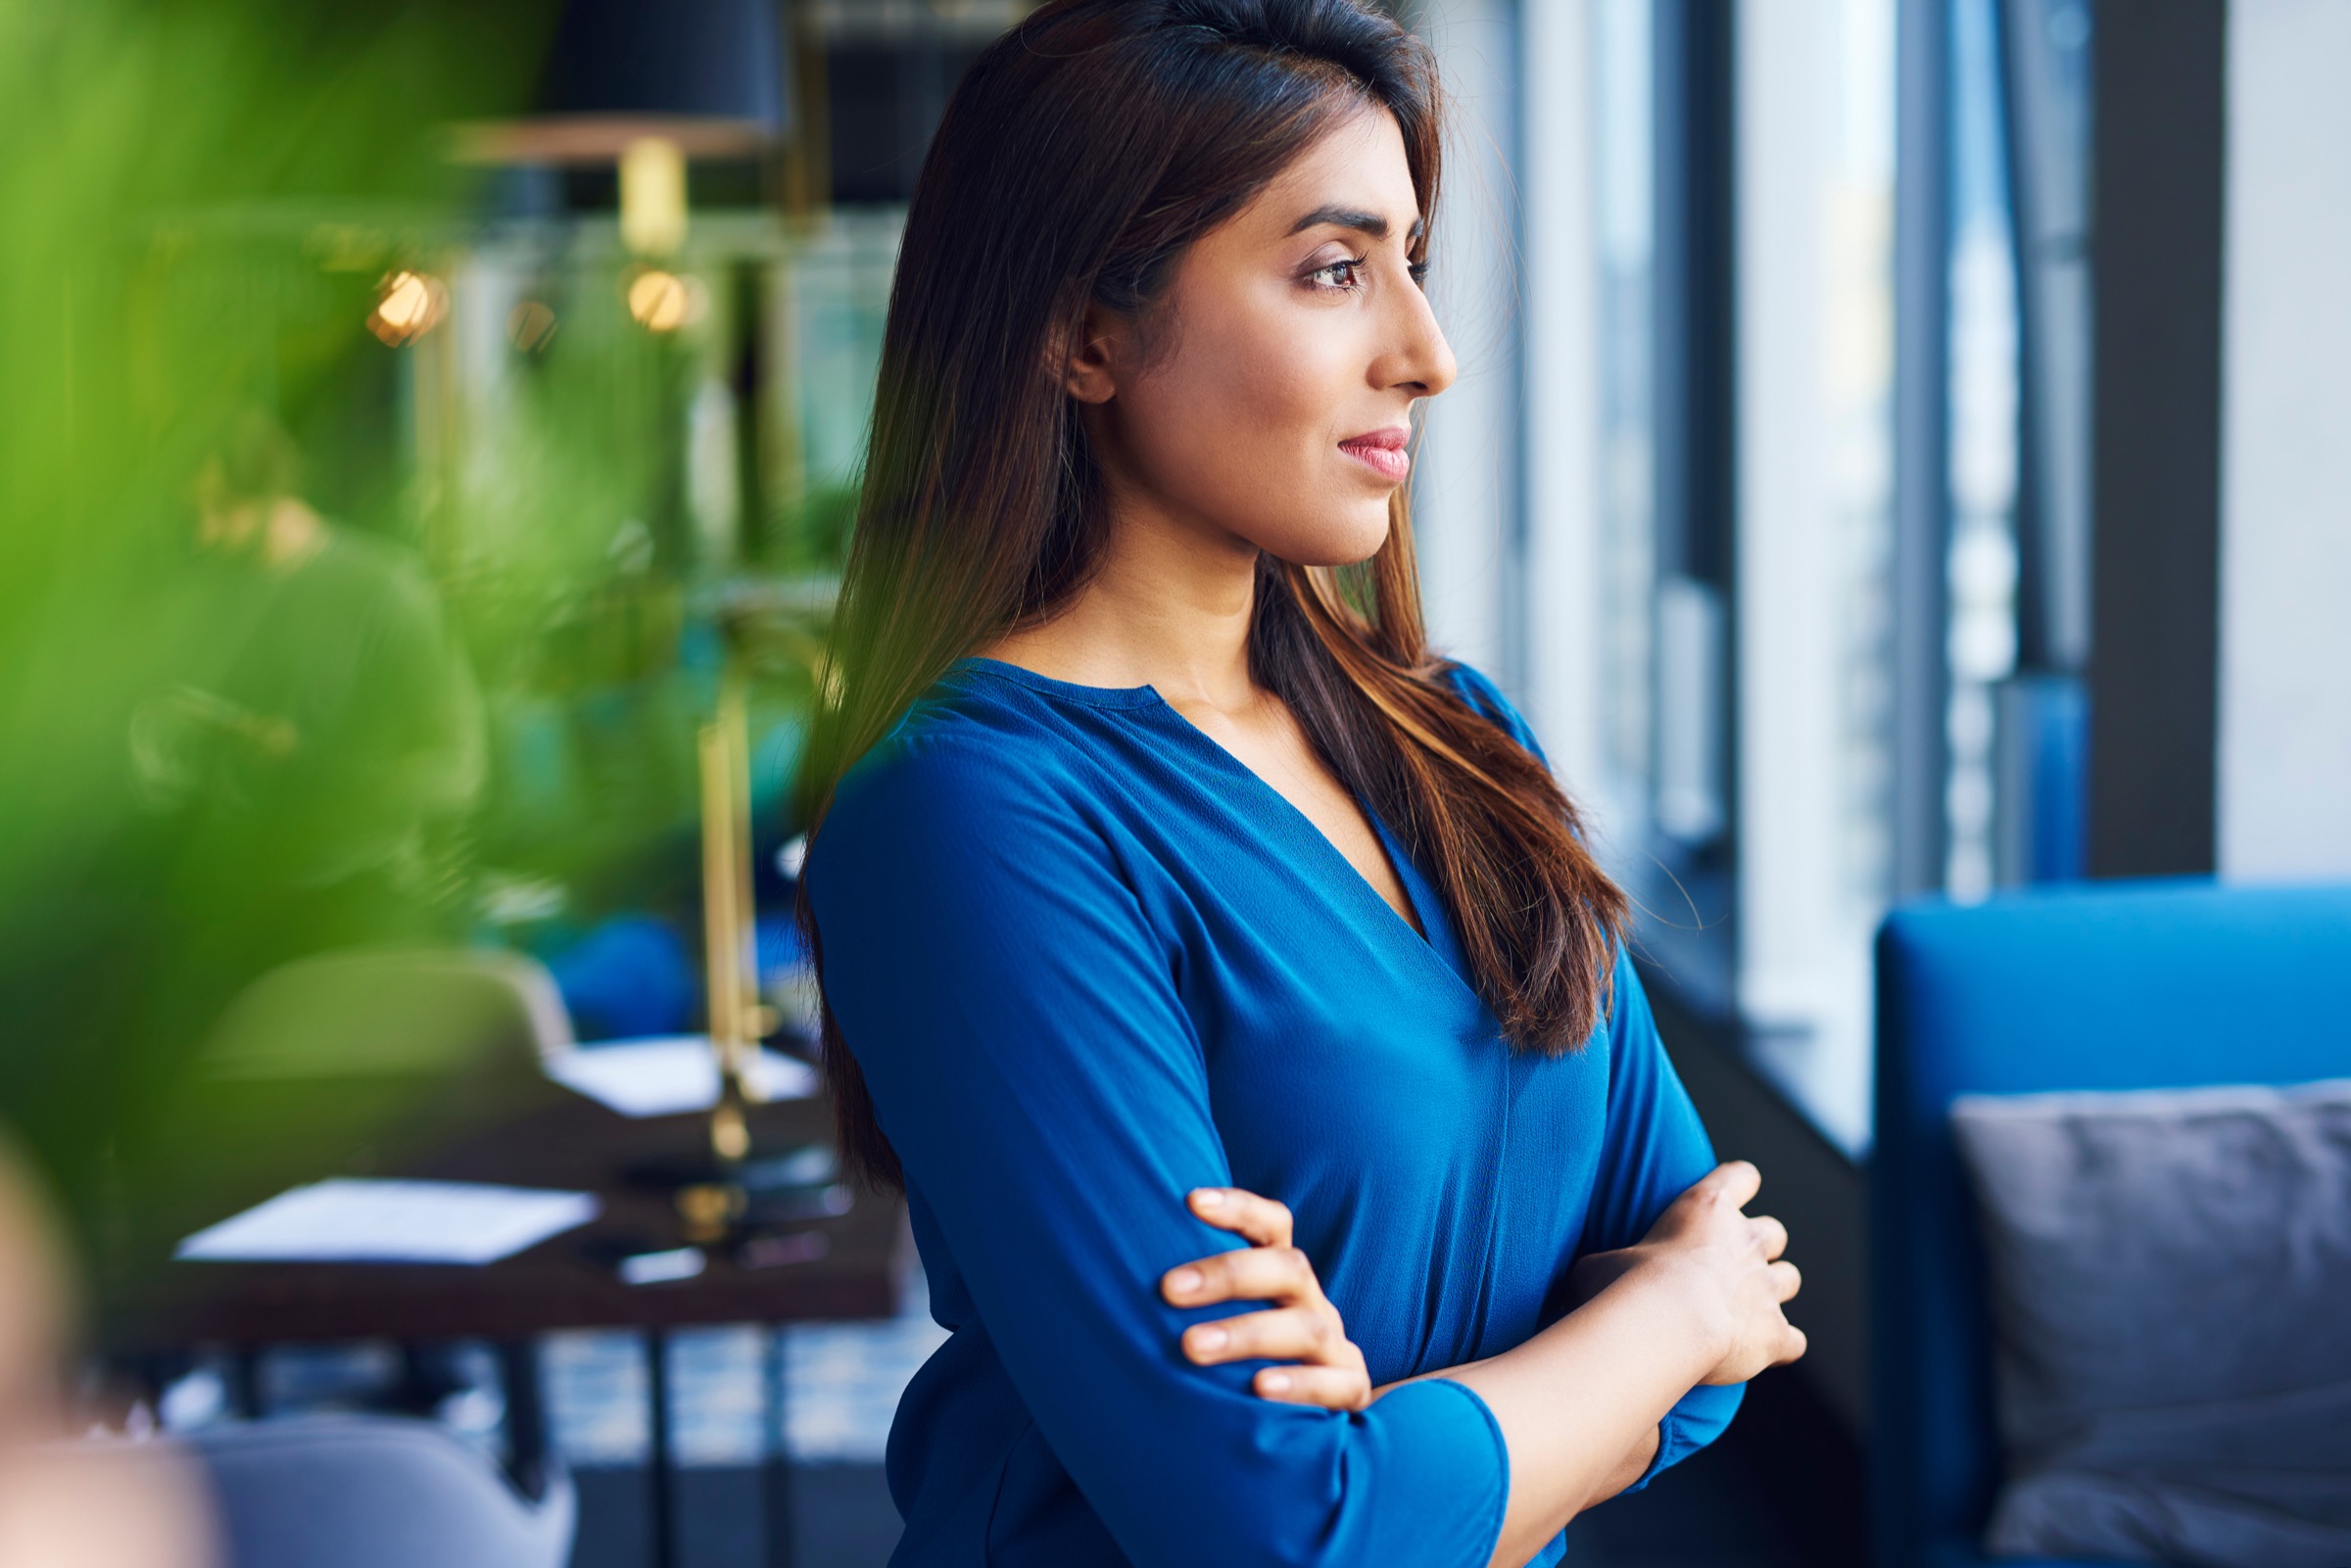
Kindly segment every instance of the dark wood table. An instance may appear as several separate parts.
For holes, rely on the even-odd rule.
[[[263,1346],[306,1342],[386,1339],[408,1347],[466,1338],[498,1346],[506,1377],[508,1449],[526,1487],[542,1463],[546,1435],[534,1339],[551,1331],[600,1327],[638,1329],[648,1337],[649,1494],[655,1562],[675,1561],[674,1490],[664,1335],[690,1325],[889,1318],[898,1312],[915,1257],[902,1199],[808,1190],[805,1217],[765,1224],[753,1248],[707,1247],[701,1274],[665,1283],[628,1285],[614,1267],[620,1257],[686,1246],[671,1188],[656,1173],[704,1157],[707,1117],[696,1115],[630,1119],[550,1081],[512,1093],[513,1110],[440,1143],[428,1138],[385,1170],[361,1151],[332,1174],[392,1175],[594,1192],[602,1205],[599,1218],[493,1264],[472,1265],[161,1261],[140,1269],[134,1300],[115,1303],[105,1333],[110,1359],[133,1368],[198,1348],[226,1347],[241,1369],[236,1402],[259,1414],[254,1360]],[[831,1142],[827,1107],[812,1098],[752,1107],[748,1117],[757,1157]],[[769,1562],[781,1568],[792,1559],[780,1367],[769,1377],[771,1451],[765,1488]]]

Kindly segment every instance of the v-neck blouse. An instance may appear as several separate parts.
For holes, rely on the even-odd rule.
[[[1199,1367],[1180,1352],[1183,1329],[1264,1305],[1168,1306],[1158,1280],[1176,1264],[1247,1243],[1189,1212],[1189,1188],[1233,1185],[1279,1199],[1375,1385],[1501,1354],[1562,1315],[1567,1269],[1584,1253],[1628,1245],[1714,1162],[1708,1140],[1663,1052],[1636,974],[1619,955],[1611,1014],[1583,1048],[1556,1058],[1511,1050],[1472,983],[1454,925],[1423,868],[1367,806],[1426,935],[1416,932],[1300,810],[1148,689],[1089,689],[976,657],[960,661],[842,781],[806,862],[829,1000],[907,1179],[910,1217],[938,1323],[953,1332],[905,1391],[890,1436],[886,1473],[905,1527],[892,1568],[988,1564],[1064,1568],[1373,1563],[1399,1568],[1484,1568],[1500,1534],[1511,1457],[1485,1402],[1459,1381],[1424,1378],[1351,1413],[1269,1402],[1250,1388],[1262,1358]],[[1702,1386],[1667,1415],[1652,1475],[1719,1435],[1742,1390]],[[1456,688],[1532,750],[1526,726],[1488,681],[1457,665]],[[1531,1561],[1559,1562],[1563,1536]]]

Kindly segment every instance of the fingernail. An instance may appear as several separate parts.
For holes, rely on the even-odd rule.
[[[1212,1352],[1222,1348],[1228,1340],[1228,1333],[1223,1329],[1211,1327],[1200,1331],[1194,1337],[1196,1347],[1203,1352]]]
[[[1202,1208],[1218,1208],[1224,1202],[1224,1195],[1221,1190],[1205,1189],[1198,1192],[1197,1201]]]
[[[1202,1276],[1198,1270],[1186,1267],[1176,1270],[1170,1278],[1171,1286],[1177,1291],[1187,1293],[1196,1289],[1202,1284]]]
[[[1267,1392],[1282,1392],[1290,1387],[1291,1380],[1288,1374],[1280,1372],[1269,1372],[1262,1378],[1262,1388]]]

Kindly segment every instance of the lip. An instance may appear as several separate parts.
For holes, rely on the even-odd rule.
[[[1412,434],[1408,425],[1394,425],[1350,438],[1339,443],[1339,449],[1390,483],[1400,483],[1409,473],[1412,459],[1405,449]]]

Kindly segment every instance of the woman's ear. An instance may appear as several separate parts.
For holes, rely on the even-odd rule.
[[[1109,402],[1117,391],[1117,369],[1124,357],[1125,323],[1098,306],[1089,304],[1074,336],[1056,332],[1048,349],[1060,381],[1072,397],[1082,403],[1098,404]]]

